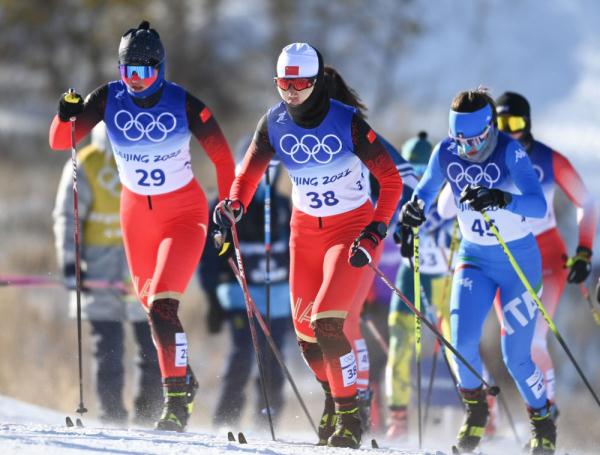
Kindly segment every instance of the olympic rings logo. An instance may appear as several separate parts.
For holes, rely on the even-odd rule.
[[[483,182],[484,183],[491,188],[494,184],[500,180],[501,172],[499,167],[494,163],[488,163],[485,167],[475,164],[470,165],[465,168],[458,162],[453,162],[448,165],[446,170],[449,180],[457,185],[460,190],[464,189],[468,185],[478,185]]]
[[[114,116],[114,124],[123,134],[129,141],[136,142],[145,137],[149,140],[156,143],[164,141],[169,133],[175,129],[177,122],[175,116],[169,112],[162,112],[156,119],[150,112],[140,112],[134,117],[128,110],[119,110]]]
[[[333,157],[342,150],[342,142],[335,134],[326,134],[322,139],[312,134],[307,134],[298,139],[294,134],[286,134],[281,137],[279,144],[281,149],[285,154],[290,156],[293,161],[298,164],[306,164],[311,158],[319,164],[326,164],[332,161]]]

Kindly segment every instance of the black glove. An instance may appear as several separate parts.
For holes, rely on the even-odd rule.
[[[370,263],[372,259],[375,250],[379,244],[385,237],[387,233],[387,226],[382,222],[373,221],[362,230],[352,244],[349,251],[349,263],[354,267],[362,267]]]
[[[400,246],[400,252],[402,257],[409,258],[413,258],[414,242],[414,237],[413,232],[411,228],[400,223],[398,223],[393,237],[396,244]]]
[[[567,282],[578,284],[586,280],[590,273],[591,269],[591,261],[592,251],[586,247],[578,246],[576,250],[576,255],[568,261],[567,265],[570,269],[567,278]]]
[[[493,189],[481,186],[472,187],[468,184],[461,193],[460,202],[463,203],[465,202],[469,204],[474,211],[482,211],[492,207],[504,208],[511,202],[512,198],[511,194],[497,189]]]
[[[75,291],[77,287],[76,278],[76,270],[75,263],[66,263],[63,268],[63,283],[66,289],[73,291]],[[86,275],[84,268],[80,266],[80,271],[81,291],[87,291],[88,289],[84,287],[84,282]]]
[[[230,229],[233,223],[237,223],[242,217],[244,213],[244,208],[241,202],[237,200],[225,199],[218,203],[213,212],[213,220],[221,229]]]
[[[400,222],[408,227],[418,227],[425,222],[425,215],[423,209],[423,201],[419,200],[415,194],[412,199],[412,200],[404,204],[401,210],[400,215]]]
[[[83,111],[84,105],[82,97],[77,93],[70,91],[62,94],[59,102],[58,111],[58,115],[61,121],[68,121],[72,118],[75,118]]]
[[[599,305],[600,303],[600,277],[597,284],[595,290],[596,292],[596,300]]]
[[[227,313],[221,306],[215,293],[207,293],[207,297],[209,305],[208,310],[206,314],[206,321],[207,327],[209,334],[217,334],[221,331],[223,323],[227,318]]]

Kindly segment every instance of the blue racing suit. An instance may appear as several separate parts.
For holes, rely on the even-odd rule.
[[[455,141],[448,137],[437,145],[432,155],[426,171],[415,192],[425,203],[426,214],[444,183],[449,182],[458,211],[458,219],[462,236],[458,262],[453,279],[450,309],[452,344],[479,373],[483,372],[479,349],[482,327],[496,294],[499,289],[503,316],[501,326],[503,359],[521,394],[529,407],[537,409],[546,404],[546,392],[542,374],[531,359],[531,346],[538,311],[536,305],[517,275],[481,214],[471,209],[470,205],[459,202],[461,191],[468,185],[479,185],[511,193],[513,200],[504,208],[487,209],[487,212],[532,286],[540,295],[542,290],[541,257],[535,239],[529,230],[528,217],[539,218],[546,214],[546,204],[542,189],[526,152],[518,143],[503,133],[498,133],[496,146],[490,156],[481,162],[472,162],[459,157]],[[461,362],[457,362],[460,388],[473,390],[482,384]]]

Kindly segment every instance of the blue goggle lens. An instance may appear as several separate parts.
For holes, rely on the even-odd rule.
[[[154,66],[138,65],[119,65],[121,77],[128,78],[132,78],[135,73],[141,79],[149,78],[153,76],[155,71],[156,70]]]

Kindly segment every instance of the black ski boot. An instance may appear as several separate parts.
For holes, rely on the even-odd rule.
[[[199,385],[190,367],[188,365],[186,377],[180,378],[166,378],[164,388],[165,400],[162,414],[155,427],[155,430],[184,432],[187,423],[193,409],[193,401]]]
[[[370,432],[371,428],[371,403],[373,395],[371,390],[369,387],[368,389],[357,390],[357,400],[359,411],[360,416],[362,424],[362,430],[363,434]]]
[[[329,437],[332,435],[335,429],[336,420],[335,409],[335,405],[328,383],[321,383],[325,393],[325,403],[318,429],[318,434],[319,440],[316,445],[321,446],[327,445]]]
[[[484,433],[489,412],[485,391],[481,387],[471,390],[462,389],[460,390],[466,409],[466,417],[457,437],[457,447],[460,453],[464,453],[473,452],[477,447]]]
[[[543,408],[535,410],[528,408],[528,411],[532,428],[532,437],[529,446],[530,454],[535,455],[552,455],[555,453],[556,435],[556,425],[552,415],[550,401]]]
[[[362,432],[362,426],[359,411],[357,407],[349,411],[336,411],[336,424],[334,433],[329,437],[327,445],[331,447],[342,447],[355,449],[360,448]]]

